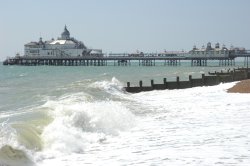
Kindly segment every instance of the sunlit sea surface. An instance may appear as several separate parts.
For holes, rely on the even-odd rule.
[[[135,65],[126,67],[116,66],[94,67],[24,66],[0,66],[0,166],[46,166],[113,165],[165,165],[178,166],[182,165],[207,166],[215,165],[222,166],[250,166],[250,94],[226,93],[227,89],[233,86],[236,82],[207,87],[200,87],[178,90],[168,90],[144,92],[136,94],[127,93],[123,89],[127,81],[131,82],[131,86],[136,86],[141,79],[144,85],[149,85],[152,78],[157,83],[162,83],[165,77],[168,81],[175,80],[176,76],[180,76],[180,80],[187,80],[189,75],[199,79],[203,73],[207,74],[210,71],[217,71],[226,70],[234,67],[219,67],[214,64],[208,67],[190,67],[190,63],[184,63],[179,66],[166,66],[144,67]]]

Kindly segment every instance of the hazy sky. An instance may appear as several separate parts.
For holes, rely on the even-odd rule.
[[[65,23],[72,37],[84,42],[87,47],[94,48],[101,48],[105,52],[133,52],[137,50],[147,52],[151,52],[167,50],[190,50],[195,43],[198,48],[209,41],[213,44],[216,42],[224,43],[227,47],[231,45],[244,47],[250,50],[250,0],[39,0],[0,0],[0,61],[9,56],[13,56],[18,52],[23,54],[23,45],[31,41],[37,41],[40,36],[45,40],[59,37],[63,30]]]

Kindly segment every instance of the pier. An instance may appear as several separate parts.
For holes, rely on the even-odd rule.
[[[213,73],[209,72],[209,75],[202,74],[200,78],[193,78],[192,75],[189,75],[189,80],[184,81],[180,81],[180,80],[179,76],[177,76],[175,81],[167,82],[167,78],[163,78],[163,82],[159,84],[155,83],[153,79],[152,81],[151,79],[150,86],[143,86],[143,82],[139,80],[139,86],[131,86],[130,82],[127,82],[127,87],[124,87],[125,91],[132,93],[137,93],[147,91],[157,90],[161,90],[170,89],[168,90],[175,89],[183,89],[201,86],[208,86],[217,85],[221,83],[222,83],[245,80],[246,79],[250,79],[250,73],[248,69],[249,68],[237,68],[239,69],[227,70],[226,72],[220,71],[222,72],[215,72]]]
[[[30,42],[24,45],[24,49],[25,51],[23,56],[18,55],[14,57],[8,58],[2,63],[5,65],[13,65],[36,66],[42,65],[57,66],[106,66],[110,65],[117,66],[130,66],[136,64],[140,66],[154,66],[158,65],[171,66],[180,66],[182,61],[186,61],[190,62],[190,66],[209,66],[209,61],[218,62],[218,66],[235,66],[235,59],[238,57],[245,57],[244,62],[248,67],[248,60],[250,56],[250,51],[242,47],[232,47],[228,48],[223,44],[221,47],[217,42],[213,48],[210,42],[208,42],[206,48],[204,45],[200,48],[195,47],[194,45],[193,49],[187,52],[185,51],[169,51],[149,53],[141,52],[137,50],[135,53],[111,53],[104,55],[101,49],[90,49],[86,47],[83,43],[71,37],[69,32],[65,25],[64,31],[61,35],[57,40],[43,41],[41,37],[38,42]]]
[[[140,56],[130,56],[126,54],[114,54],[107,56],[17,56],[12,58],[8,58],[2,63],[5,65],[12,65],[35,66],[43,65],[54,66],[106,66],[110,65],[117,66],[131,66],[133,61],[140,66],[155,66],[159,64],[166,66],[180,66],[182,61],[190,62],[190,66],[208,66],[209,61],[217,61],[219,66],[235,66],[235,58],[240,57],[244,57],[245,59],[244,64],[248,64],[249,59],[250,55],[250,51],[248,50],[243,53],[232,53],[227,57],[191,57],[188,53],[184,53],[180,55],[176,54],[167,55],[161,54],[143,54]],[[156,63],[160,61],[162,63]]]
[[[3,65],[11,65],[34,66],[46,65],[51,66],[106,66],[110,65],[117,66],[130,66],[133,64],[137,64],[140,66],[155,66],[160,64],[166,66],[180,66],[182,61],[189,61],[191,66],[208,66],[210,61],[218,61],[220,66],[235,66],[235,58],[240,57],[245,57],[245,63],[248,67],[248,58],[250,55],[250,51],[242,47],[232,47],[228,48],[223,44],[221,47],[217,42],[213,48],[211,42],[208,42],[206,48],[203,44],[202,48],[197,48],[195,44],[192,50],[188,51],[169,51],[165,50],[162,52],[145,53],[138,50],[133,53],[109,53],[108,55],[104,55],[101,49],[94,49],[86,47],[83,42],[71,37],[66,25],[59,38],[44,41],[41,36],[38,41],[32,41],[24,45],[24,53],[22,57],[18,54],[14,57],[7,58],[3,63]]]

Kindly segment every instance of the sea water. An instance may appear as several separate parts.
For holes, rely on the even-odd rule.
[[[86,165],[174,165],[238,165],[250,165],[250,94],[227,93],[227,89],[233,86],[237,82],[216,85],[177,90],[167,90],[144,92],[136,94],[127,93],[123,89],[127,81],[131,82],[131,86],[137,85],[141,79],[145,85],[150,85],[150,79],[154,79],[155,83],[162,83],[164,77],[168,80],[175,80],[177,75],[182,80],[187,80],[189,75],[199,79],[203,73],[207,74],[210,71],[217,71],[226,70],[230,67],[191,67],[185,63],[180,66],[166,66],[144,67],[135,65],[125,67],[119,66],[90,67],[28,66],[0,66],[0,166],[20,166],[33,165],[42,166],[57,165],[64,166],[69,165],[73,166]]]

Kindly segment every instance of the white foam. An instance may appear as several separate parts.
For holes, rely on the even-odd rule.
[[[15,130],[10,126],[8,122],[9,121],[8,119],[2,123],[0,129],[0,148],[4,146],[4,145],[8,145],[9,144],[15,146],[17,146],[18,145],[16,137],[16,130]]]
[[[218,101],[223,100],[227,100],[230,95],[225,91],[229,88],[233,86],[236,82],[232,82],[234,83],[219,84],[221,85],[206,87],[198,87],[186,89],[176,90],[169,90],[157,91],[145,92],[132,95],[135,100],[145,104],[151,107],[163,108],[164,110],[183,109],[189,109],[192,107],[210,107],[212,103],[208,104],[210,100],[214,103],[214,100],[218,99]]]
[[[234,82],[208,87],[199,87],[187,89],[175,90],[152,91],[135,94],[130,94],[119,92],[121,97],[119,101],[89,99],[92,97],[84,93],[68,94],[61,97],[56,100],[50,100],[41,107],[47,108],[49,115],[53,120],[43,131],[41,136],[44,144],[43,150],[34,154],[34,159],[37,165],[70,165],[74,166],[91,164],[100,165],[211,165],[247,165],[250,161],[249,152],[250,148],[247,146],[249,142],[250,94],[235,94],[225,92],[236,83]],[[114,90],[120,84],[115,80],[96,82],[90,86],[104,90],[112,94],[119,93]]]
[[[112,81],[98,81],[93,83],[89,85],[89,87],[101,89],[103,89],[108,92],[114,93],[118,91],[122,91],[121,90],[123,86],[123,85],[119,80],[114,77],[110,80]]]
[[[36,160],[47,160],[51,158],[62,156],[66,154],[77,153],[83,153],[86,147],[93,143],[97,143],[107,139],[106,137],[109,135],[117,135],[121,131],[128,130],[133,126],[135,121],[134,116],[121,102],[109,101],[94,101],[96,102],[83,101],[79,102],[76,98],[78,97],[67,96],[69,97],[64,97],[57,101],[51,101],[47,102],[44,106],[50,108],[50,116],[54,119],[44,130],[42,134],[42,138],[44,143],[44,147],[43,151],[37,154]]]

